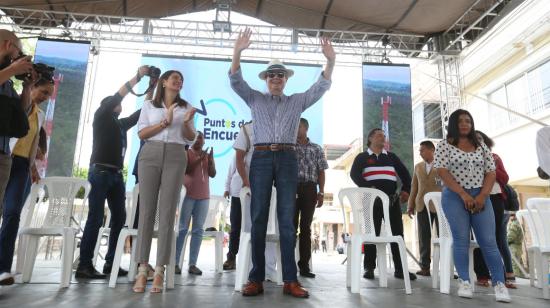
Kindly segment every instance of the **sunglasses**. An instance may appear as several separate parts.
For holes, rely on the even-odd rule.
[[[271,79],[277,77],[281,79],[285,77],[287,75],[283,72],[268,72],[267,75],[267,77]]]

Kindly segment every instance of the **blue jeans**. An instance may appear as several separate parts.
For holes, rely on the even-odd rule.
[[[181,209],[179,228],[179,232],[176,241],[176,255],[177,265],[179,263],[184,241],[188,231],[191,218],[193,218],[192,233],[190,245],[189,259],[188,266],[196,265],[204,231],[204,224],[208,213],[209,205],[209,199],[203,199],[199,200],[188,197],[185,197]]]
[[[265,258],[266,236],[272,187],[274,183],[277,190],[277,215],[279,227],[281,258],[284,282],[292,282],[297,281],[297,270],[294,252],[296,239],[294,222],[298,167],[295,151],[280,151],[276,152],[266,151],[254,151],[250,168],[251,198],[251,215],[252,225],[251,230],[252,260],[253,266],[248,279],[254,282],[262,282],[265,278]]]
[[[2,222],[0,232],[0,273],[10,272],[12,267],[15,244],[17,237],[21,213],[26,199],[30,191],[31,183],[29,168],[29,160],[18,156],[14,156],[12,162],[10,173],[10,177],[7,185],[3,202],[4,202],[2,217]]]
[[[460,278],[465,281],[470,281],[469,272],[469,260],[470,230],[473,229],[478,243],[480,247],[486,264],[487,264],[491,274],[493,284],[500,282],[504,283],[504,275],[502,259],[496,243],[494,214],[490,200],[486,197],[484,209],[480,213],[473,214],[466,210],[462,198],[456,193],[444,186],[442,193],[442,207],[449,224],[452,233],[453,241],[453,255],[456,269]],[[465,191],[473,197],[477,196],[481,192],[481,188],[465,189]]]
[[[504,206],[504,202],[500,195],[501,194],[491,194],[490,198],[494,213],[495,221],[495,233],[497,244],[499,250],[504,264],[505,272],[509,273],[513,273],[510,249],[509,248],[507,238],[507,226],[509,215],[505,213]],[[482,252],[475,248],[474,253],[474,268],[475,272],[478,277],[490,277],[489,271],[483,259]]]
[[[104,205],[106,199],[111,215],[108,251],[105,258],[106,263],[112,264],[120,231],[124,225],[126,219],[125,202],[125,186],[122,174],[115,171],[103,170],[99,170],[95,166],[91,166],[88,175],[88,180],[91,185],[91,190],[88,199],[89,208],[88,215],[83,234],[80,247],[80,260],[79,267],[81,268],[92,265],[93,254],[100,228],[103,224],[104,220]]]

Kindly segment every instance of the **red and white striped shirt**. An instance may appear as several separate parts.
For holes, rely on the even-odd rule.
[[[392,166],[382,166],[378,167],[370,166],[365,168],[364,168],[362,173],[363,177],[366,181],[381,180],[386,180],[397,181],[397,174],[394,167]]]

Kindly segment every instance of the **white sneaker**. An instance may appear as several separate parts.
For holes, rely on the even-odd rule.
[[[508,303],[511,302],[511,299],[509,295],[508,291],[506,287],[502,282],[498,282],[495,286],[494,288],[495,292],[495,297],[496,301],[500,302],[504,302]]]
[[[470,283],[470,282],[459,279],[459,284],[458,295],[459,297],[468,298],[472,298],[473,296],[472,287]]]
[[[8,272],[4,272],[0,273],[0,285],[4,286],[6,285],[10,285],[14,284],[14,278],[12,274]]]

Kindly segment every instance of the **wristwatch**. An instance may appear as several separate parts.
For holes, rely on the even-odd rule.
[[[324,193],[322,192],[318,192],[318,195],[324,196]]]

